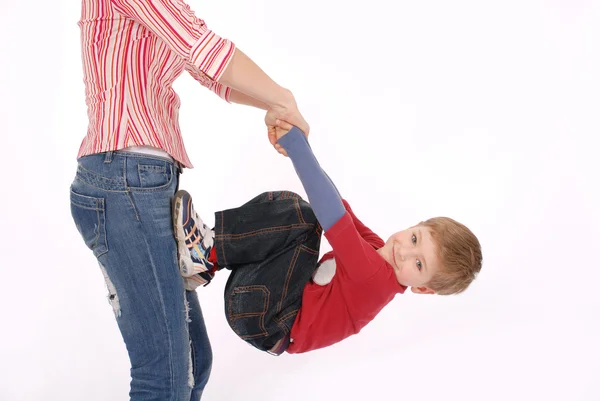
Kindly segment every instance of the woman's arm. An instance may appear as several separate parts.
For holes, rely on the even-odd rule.
[[[236,49],[235,53],[218,82],[240,92],[267,105],[268,109],[272,111],[272,115],[280,119],[298,127],[308,135],[310,127],[299,111],[294,97],[290,91],[280,86],[276,83],[255,63],[244,53],[240,49]],[[245,102],[249,99],[243,99]]]
[[[228,100],[232,103],[244,105],[253,107],[267,111],[270,107],[265,103],[234,89],[232,89]]]
[[[299,127],[308,135],[309,127],[299,111],[292,93],[276,83],[255,63],[229,40],[222,38],[209,29],[203,20],[199,19],[183,0],[110,0],[113,7],[121,14],[138,22],[164,41],[172,50],[187,61],[186,69],[198,80],[223,98],[231,101],[231,95],[245,104],[255,105],[251,98],[267,105],[277,117]],[[234,95],[232,89],[247,95],[250,98]]]

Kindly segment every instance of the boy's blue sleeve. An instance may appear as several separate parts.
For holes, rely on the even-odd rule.
[[[310,147],[306,137],[297,127],[293,127],[289,132],[278,140],[278,143],[286,150],[303,185],[309,199],[309,202],[319,222],[324,230],[327,230],[335,224],[346,212],[341,197],[334,184],[320,166]]]

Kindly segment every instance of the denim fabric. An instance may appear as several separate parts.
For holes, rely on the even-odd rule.
[[[182,401],[199,400],[209,377],[212,360],[211,348],[196,292],[186,292],[178,269],[176,244],[173,233],[171,213],[171,201],[178,185],[179,170],[172,162],[157,157],[123,152],[109,152],[79,158],[77,173],[71,188],[71,210],[74,221],[87,246],[92,250],[98,261],[109,291],[109,298],[131,362],[131,382],[130,399],[136,401]]]
[[[290,332],[301,304],[303,290],[317,266],[322,231],[310,206],[296,194],[289,192],[268,192],[258,196],[239,208],[215,213],[215,245],[218,265],[232,271],[225,288],[225,309],[228,323],[238,336],[260,350],[267,351]]]

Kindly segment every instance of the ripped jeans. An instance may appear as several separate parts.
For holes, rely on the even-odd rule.
[[[178,269],[176,244],[173,232],[171,213],[171,200],[178,187],[179,170],[172,162],[158,157],[122,152],[108,152],[79,158],[77,173],[70,192],[72,217],[85,243],[93,252],[98,261],[109,291],[109,300],[128,352],[131,365],[131,378],[130,401],[198,401],[209,378],[212,362],[212,353],[197,295],[184,290],[183,280]]]

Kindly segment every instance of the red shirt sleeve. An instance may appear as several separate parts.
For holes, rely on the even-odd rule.
[[[378,235],[373,232],[359,220],[353,212],[350,206],[346,200],[342,200],[343,204],[350,215],[358,232],[365,240],[373,245],[377,249],[382,247],[386,244]]]
[[[348,203],[343,201],[347,211],[344,216],[327,231],[325,232],[325,236],[332,247],[334,255],[337,261],[336,265],[341,269],[335,273],[347,275],[350,280],[358,281],[368,279],[378,272],[380,268],[386,267],[387,263],[377,252],[375,248],[379,244],[383,245],[383,240],[375,234],[357,219],[355,217],[350,209]]]

